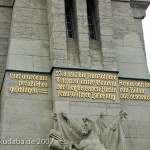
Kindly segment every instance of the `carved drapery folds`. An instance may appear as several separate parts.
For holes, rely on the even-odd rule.
[[[50,142],[49,149],[54,150],[126,150],[126,146],[124,133],[122,127],[121,122],[123,118],[126,118],[127,114],[124,110],[121,110],[118,117],[108,125],[105,124],[103,120],[103,116],[102,114],[94,121],[88,118],[89,117],[80,118],[76,119],[71,117],[64,113],[57,113],[59,114],[53,113],[52,115],[53,120],[54,118],[55,124],[55,128],[50,131]]]

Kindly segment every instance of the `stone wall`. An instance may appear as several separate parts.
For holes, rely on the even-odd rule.
[[[51,115],[53,107],[52,108],[52,103],[51,96],[52,98],[51,87],[51,76],[48,74],[43,74],[27,72],[11,72],[7,71],[5,77],[4,84],[2,92],[1,109],[1,122],[0,131],[1,139],[6,140],[14,139],[23,140],[28,140],[30,139],[35,141],[35,144],[24,145],[20,144],[16,145],[0,145],[0,149],[7,150],[23,150],[27,149],[34,150],[40,149],[39,150],[47,149],[48,148],[48,144],[37,144],[38,140],[44,140],[48,139],[48,135],[50,130],[53,126],[53,122],[51,119]],[[23,93],[11,93],[9,88],[18,85],[18,80],[10,78],[10,73],[12,73],[30,75],[47,76],[48,78],[49,79],[45,82],[48,83],[48,94],[30,94],[22,92]],[[25,80],[28,81],[30,80]]]
[[[4,13],[0,13],[0,17],[2,14],[2,19],[0,19],[0,22],[4,20],[3,27],[6,32],[2,32],[4,37],[6,37],[6,42],[4,41],[3,55],[6,55],[8,50],[8,57],[2,56],[5,62],[7,57],[7,68],[4,64],[3,69],[4,72],[6,68],[9,70],[18,70],[17,74],[18,73],[24,73],[20,71],[24,71],[27,74],[36,74],[41,75],[40,73],[47,75],[46,73],[50,71],[50,58],[48,26],[47,15],[47,5],[46,0],[16,0],[13,8],[11,26],[10,28],[10,19],[9,14],[7,17],[8,12],[11,17],[11,11],[5,10],[7,9],[1,11]],[[9,138],[17,139],[15,138],[26,140],[30,138],[36,141],[39,139],[47,139],[49,131],[52,127],[52,122],[50,116],[52,112],[51,89],[51,78],[48,73],[48,94],[35,94],[31,95],[26,93],[11,94],[9,89],[11,85],[18,84],[18,81],[10,79],[9,72],[10,71],[6,71],[1,94],[1,122],[0,126],[1,130],[1,139],[11,139]],[[25,149],[41,149],[47,149],[48,145],[45,144],[41,145],[36,144],[34,145],[18,145],[14,146],[10,145],[1,145],[0,149],[6,150]],[[9,36],[8,34],[9,28],[11,31]],[[9,40],[9,49],[8,46],[8,38]],[[4,24],[6,21],[6,25]],[[9,26],[8,28],[7,23]]]
[[[141,20],[138,20],[138,24],[136,24],[137,22],[134,18],[130,3],[112,1],[113,24],[114,36],[115,44],[115,48],[117,56],[117,63],[119,72],[119,76],[129,77],[136,78],[149,78],[149,75],[147,67],[146,59],[143,47],[143,38],[141,34],[142,34],[141,27],[140,22],[141,24]]]
[[[11,18],[12,8],[10,7],[6,7],[10,5],[10,0],[8,1],[0,1],[0,88],[2,83],[2,82],[6,66],[6,62],[7,58],[8,50],[9,41],[10,31]]]
[[[16,0],[14,6],[12,15],[11,30],[9,49],[7,63],[7,69],[31,71],[48,72],[50,67],[49,50],[49,44],[48,29],[46,0],[36,0],[28,1],[20,0]]]
[[[73,8],[74,22],[74,28],[76,33],[74,39],[70,39],[66,37],[65,15],[65,7],[64,0],[15,0],[13,12],[11,6],[12,0],[0,0],[0,84],[1,84],[5,69],[7,69],[3,84],[1,95],[1,122],[0,126],[2,139],[15,138],[27,139],[48,138],[49,130],[53,128],[53,122],[50,115],[53,111],[59,112],[63,111],[76,117],[88,115],[90,117],[95,117],[102,111],[108,123],[118,116],[120,109],[124,108],[128,114],[128,119],[123,121],[123,126],[128,146],[128,150],[148,150],[150,146],[149,144],[150,136],[150,121],[149,117],[150,113],[149,109],[150,103],[141,101],[124,101],[119,99],[119,93],[117,101],[108,101],[104,100],[100,101],[71,99],[61,99],[56,96],[55,88],[56,84],[54,70],[49,68],[56,67],[66,67],[84,69],[108,70],[115,74],[119,77],[134,78],[149,78],[144,49],[141,21],[146,7],[137,8],[137,5],[131,4],[127,1],[95,0],[95,24],[97,40],[89,40],[88,29],[86,0],[73,0],[74,10]],[[10,72],[42,75],[40,74],[48,75],[48,94],[39,95],[39,94],[16,93],[10,94],[10,87],[18,83],[18,81],[10,79]],[[47,145],[10,146],[0,146],[2,150],[27,150],[43,150],[47,149]],[[9,8],[1,7],[2,4],[6,4]],[[118,75],[116,71],[120,71]]]

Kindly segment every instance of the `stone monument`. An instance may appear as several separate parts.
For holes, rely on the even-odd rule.
[[[119,116],[119,117],[112,122],[108,126],[104,123],[102,114],[94,121],[91,120],[86,117],[82,118],[82,123],[80,126],[79,120],[77,121],[67,116],[67,114],[63,113],[63,112],[59,114],[54,113],[53,112],[52,117],[55,121],[55,129],[50,130],[50,142],[49,149],[56,150],[62,150],[60,149],[69,150],[74,150],[72,149],[81,150],[126,150],[126,145],[124,133],[122,128],[121,123],[123,117],[126,118],[127,113],[123,110],[121,110]]]
[[[148,72],[145,51],[142,26],[142,20],[145,16],[145,12],[150,3],[150,0],[0,0],[0,102],[1,106],[0,113],[0,150],[68,150],[149,150],[150,144],[150,76]]]

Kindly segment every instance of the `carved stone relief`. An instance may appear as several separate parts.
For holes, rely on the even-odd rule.
[[[54,150],[126,150],[126,146],[124,133],[122,127],[121,122],[123,118],[126,118],[127,114],[125,110],[121,110],[118,117],[108,125],[105,124],[103,120],[103,114],[100,114],[98,118],[94,121],[88,118],[89,117],[78,118],[83,121],[81,121],[81,122],[71,117],[65,113],[57,113],[59,114],[54,113],[53,112],[52,117],[54,120],[54,127],[55,128],[50,131],[50,140],[49,149]]]

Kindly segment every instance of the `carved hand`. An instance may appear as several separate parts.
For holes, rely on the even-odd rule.
[[[57,114],[56,113],[52,113],[51,115],[52,119],[57,120]]]

